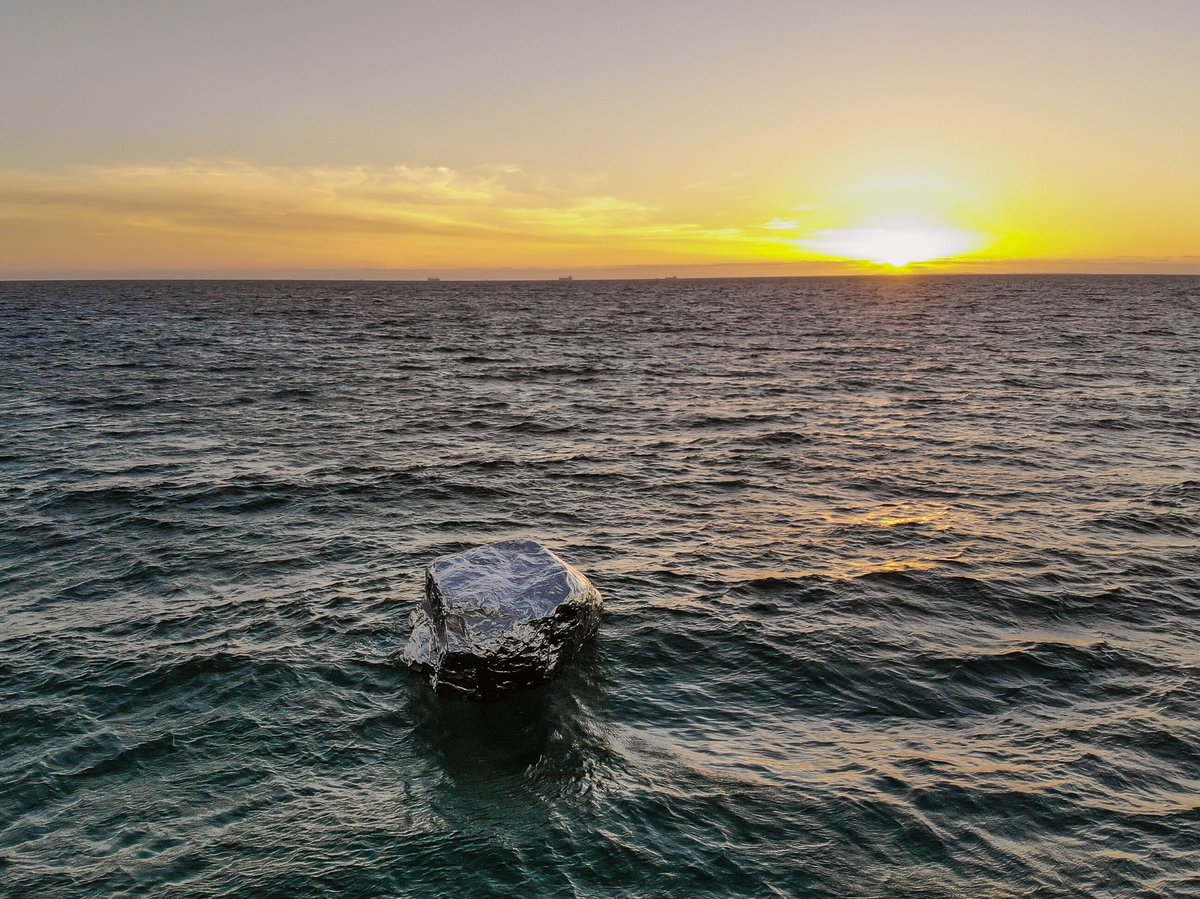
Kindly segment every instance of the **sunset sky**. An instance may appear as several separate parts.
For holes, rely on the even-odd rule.
[[[1200,272],[1200,2],[1193,0],[1010,2],[804,2],[800,0],[529,2],[109,2],[0,0],[0,277],[203,276],[502,277],[850,273],[929,268],[958,271]]]

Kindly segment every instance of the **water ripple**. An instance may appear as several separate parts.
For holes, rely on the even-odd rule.
[[[114,283],[0,284],[0,891],[11,896],[423,895],[858,896],[1186,896],[1200,893],[1200,291],[1197,278],[916,278],[489,284]],[[476,543],[525,535],[546,541],[591,575],[609,604],[599,640],[553,685],[483,707],[439,699],[394,661],[428,560]]]

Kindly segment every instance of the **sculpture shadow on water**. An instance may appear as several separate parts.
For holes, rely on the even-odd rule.
[[[469,701],[440,695],[415,677],[409,703],[414,748],[438,766],[454,791],[510,792],[515,799],[532,794],[551,798],[589,793],[603,780],[603,773],[618,761],[608,737],[606,698],[611,692],[609,665],[603,647],[593,642],[584,647],[577,658],[553,682],[525,689],[488,702]]]

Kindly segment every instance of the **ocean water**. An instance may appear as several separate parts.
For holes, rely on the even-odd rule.
[[[0,283],[0,894],[7,896],[779,896],[1200,896],[1200,278],[903,277],[817,280],[495,283]],[[599,639],[552,685],[486,706],[441,699],[395,661],[429,560],[471,545],[520,535],[538,538],[591,576],[607,601]]]

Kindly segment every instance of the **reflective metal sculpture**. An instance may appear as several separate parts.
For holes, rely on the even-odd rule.
[[[515,689],[546,682],[597,632],[602,608],[600,594],[585,576],[546,548],[531,540],[512,540],[483,546],[437,559],[426,569],[426,597],[412,616],[413,631],[401,657],[406,665],[429,675],[432,687],[440,693],[475,699],[489,699]]]

